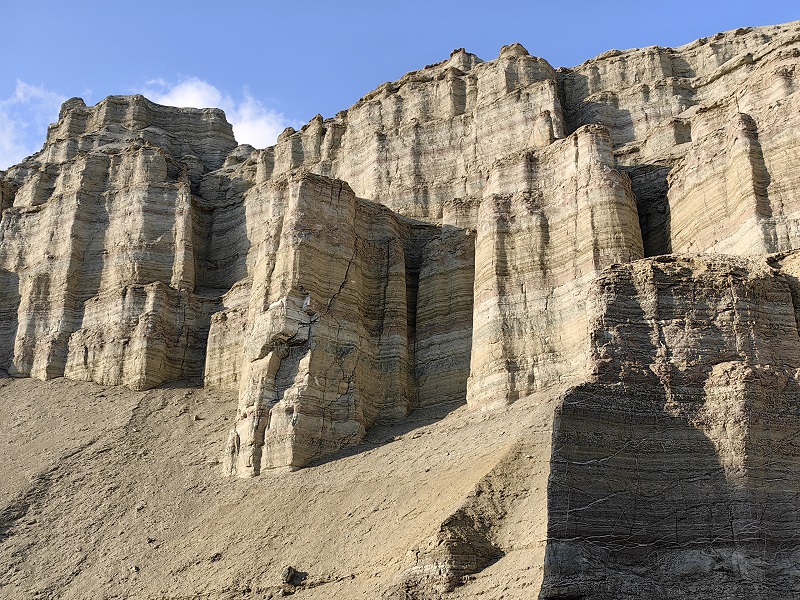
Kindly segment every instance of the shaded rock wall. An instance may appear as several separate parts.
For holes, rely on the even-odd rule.
[[[800,518],[796,503],[800,448],[794,436],[800,417],[797,410],[800,340],[788,278],[762,260],[696,256],[689,258],[664,257],[607,269],[595,282],[590,311],[594,380],[567,393],[555,417],[548,502],[549,539],[542,597],[587,596],[599,598],[711,596],[722,594],[766,597],[796,589],[798,548],[795,540]]]

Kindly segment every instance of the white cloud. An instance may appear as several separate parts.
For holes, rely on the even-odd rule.
[[[151,101],[170,106],[199,108],[216,107],[222,108],[222,104],[231,105],[233,101],[229,98],[225,98],[219,90],[210,84],[197,78],[191,78],[171,86],[163,80],[154,80],[149,82],[145,95],[152,94]]]
[[[39,86],[35,86],[18,80],[14,93],[7,98],[0,100],[0,170],[8,168],[39,149],[45,141],[47,126],[57,120],[60,106],[66,97]]]
[[[282,114],[267,107],[245,91],[240,100],[236,100],[209,83],[196,77],[191,77],[174,84],[161,80],[148,81],[142,93],[154,102],[172,106],[201,108],[214,107],[223,109],[234,130],[235,137],[239,143],[246,143],[258,148],[263,148],[275,144],[279,134],[288,126],[300,126],[295,122],[291,121]]]

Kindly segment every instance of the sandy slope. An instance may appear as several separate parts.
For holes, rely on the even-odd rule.
[[[551,401],[534,397],[493,413],[472,413],[458,405],[415,413],[403,427],[373,429],[366,443],[330,461],[296,472],[268,472],[256,479],[226,479],[220,476],[219,461],[234,399],[186,386],[139,392],[60,380],[45,382],[6,379],[0,380],[0,572],[0,598],[270,598],[291,590],[300,598],[378,598],[426,547],[435,546],[444,521],[463,507],[490,523],[492,541],[505,555],[444,597],[526,598],[534,596],[540,583],[546,525],[546,486],[549,470]],[[292,565],[306,578],[300,586],[282,586],[281,572],[284,565]],[[433,587],[427,594],[440,597]]]

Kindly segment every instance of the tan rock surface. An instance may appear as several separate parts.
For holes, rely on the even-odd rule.
[[[736,254],[756,254],[798,249],[796,196],[798,156],[792,132],[798,128],[797,66],[800,49],[800,32],[797,22],[769,27],[739,29],[705,38],[679,48],[654,47],[638,50],[610,51],[573,69],[560,69],[558,75],[567,132],[587,123],[600,123],[609,127],[619,167],[630,173],[637,198],[646,255],[674,252],[720,252]]]
[[[581,381],[587,356],[586,315],[584,305],[587,286],[604,266],[643,257],[635,203],[627,177],[615,171],[607,129],[590,125],[544,149],[509,158],[494,167],[486,196],[480,204],[476,245],[475,305],[472,359],[467,400],[471,406],[489,406],[507,402],[554,385]]]
[[[600,598],[647,597],[669,587],[673,597],[697,597],[786,595],[797,591],[799,553],[795,539],[799,524],[797,471],[800,467],[800,448],[797,444],[800,348],[795,311],[788,279],[761,259],[748,260],[717,255],[652,259],[606,269],[595,282],[590,312],[594,382],[569,390],[556,412],[548,501],[548,541],[543,597],[588,596]]]
[[[206,300],[195,296],[195,205],[191,189],[204,169],[220,166],[225,153],[235,146],[231,130],[219,110],[172,109],[155,105],[141,97],[112,97],[89,109],[77,98],[64,104],[59,122],[50,128],[44,150],[6,173],[4,179],[14,192],[12,205],[4,210],[0,228],[0,263],[17,281],[17,311],[13,356],[7,360],[9,371],[16,376],[59,377],[68,371],[70,377],[143,388],[174,380],[202,374],[205,340],[211,311]],[[200,153],[201,159],[186,153],[179,162],[171,152]],[[185,356],[189,345],[193,346],[188,360],[178,360],[178,355]]]
[[[555,69],[514,43],[489,63],[458,49],[447,60],[381,86],[344,112],[283,133],[271,149],[237,145],[221,110],[164,108],[141,97],[112,96],[92,108],[75,98],[65,103],[42,151],[0,174],[0,368],[19,380],[0,379],[0,465],[8,475],[0,485],[0,594],[4,597],[262,598],[291,593],[310,598],[578,598],[793,597],[800,593],[797,497],[800,353],[799,104],[800,22],[770,27],[735,30],[677,48],[611,51],[572,69]]]

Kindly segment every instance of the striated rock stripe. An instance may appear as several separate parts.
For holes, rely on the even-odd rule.
[[[588,352],[584,306],[588,284],[605,265],[639,259],[643,253],[635,203],[626,177],[613,170],[610,140],[604,127],[587,127],[545,149],[516,157],[497,165],[490,180],[491,194],[481,202],[476,249],[475,305],[472,359],[467,399],[469,406],[486,406],[511,402],[524,395],[558,384],[581,380]]]

